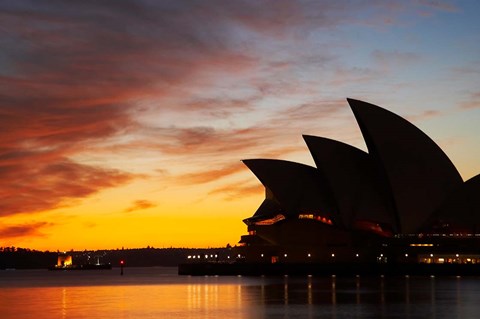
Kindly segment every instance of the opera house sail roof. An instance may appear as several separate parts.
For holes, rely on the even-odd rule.
[[[480,174],[464,182],[460,187],[454,190],[445,200],[441,206],[430,218],[430,223],[425,224],[427,228],[431,224],[442,224],[447,227],[450,232],[455,232],[459,230],[470,233],[480,233]]]
[[[323,215],[328,215],[331,219],[335,220],[338,215],[326,182],[322,180],[318,170],[313,167],[298,163],[279,160],[261,159],[243,161],[257,177],[267,189],[267,200],[280,204],[281,209],[277,210],[287,217],[301,213],[309,213],[316,212]],[[273,205],[271,202],[268,206],[270,210]],[[268,217],[273,217],[274,214],[270,213]],[[264,206],[269,202],[265,202],[261,205]],[[338,224],[342,221],[336,221]],[[263,208],[260,212],[264,212]]]
[[[396,212],[399,217],[401,231],[405,233],[414,233],[440,205],[447,195],[462,184],[462,178],[450,160],[437,144],[431,140],[428,136],[408,121],[393,113],[372,104],[352,99],[347,99],[358,122],[368,148],[369,153],[377,164],[384,176],[385,187],[390,189]]]
[[[243,160],[245,164],[266,188],[266,198],[254,215],[244,220],[249,226],[267,219],[270,224],[282,223],[309,215],[319,219],[326,217],[329,222],[328,227],[352,231],[360,229],[385,236],[400,234],[416,234],[432,230],[441,223],[455,225],[458,231],[480,232],[480,174],[464,183],[456,168],[439,146],[423,132],[407,120],[378,106],[354,99],[347,99],[360,128],[368,149],[368,153],[344,143],[323,137],[303,136],[317,167],[282,160],[264,159]]]
[[[383,190],[379,181],[379,177],[375,169],[374,163],[368,153],[347,144],[337,141],[325,138],[312,136],[304,136],[304,139],[311,153],[315,163],[319,171],[325,178],[332,192],[334,198],[341,212],[344,225],[350,227],[354,225],[355,221],[362,220],[375,221],[381,223],[385,223],[394,226],[396,223],[392,208],[387,200]]]

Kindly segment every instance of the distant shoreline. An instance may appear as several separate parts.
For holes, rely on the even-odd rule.
[[[126,267],[152,267],[156,266],[171,267],[175,267],[182,263],[186,262],[187,256],[192,255],[204,256],[217,255],[223,258],[229,254],[229,248],[210,248],[206,249],[200,248],[141,248],[137,249],[92,250],[76,251],[68,251],[67,253],[73,256],[75,263],[82,264],[88,264],[92,258],[99,258],[102,263],[109,263],[114,267],[119,267],[120,260],[124,260]],[[57,263],[57,259],[59,252],[39,251],[21,248],[10,249],[6,250],[3,248],[0,252],[0,270],[15,269],[46,269],[52,267]]]

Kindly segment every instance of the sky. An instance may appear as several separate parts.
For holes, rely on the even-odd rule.
[[[431,0],[391,1],[318,1],[256,0],[234,1],[212,0],[133,1],[101,0],[0,1],[0,245],[46,250],[69,250],[156,247],[219,247],[236,244],[247,228],[241,220],[252,215],[264,199],[264,187],[240,160],[252,158],[274,158],[314,165],[301,134],[324,136],[367,150],[346,98],[360,99],[383,107],[408,119],[433,139],[445,151],[466,181],[480,172],[480,2]]]

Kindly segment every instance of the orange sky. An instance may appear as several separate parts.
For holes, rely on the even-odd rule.
[[[75,1],[59,2],[37,2],[12,1],[0,4],[0,177],[0,245],[54,250],[152,247],[215,247],[236,244],[247,228],[241,221],[253,214],[264,198],[263,188],[254,176],[239,160],[250,158],[278,158],[314,165],[301,134],[324,136],[366,149],[359,130],[345,99],[351,97],[382,106],[410,120],[439,144],[466,179],[480,173],[480,90],[480,37],[479,4],[475,2],[422,1],[405,3],[335,2],[247,1],[157,2],[129,1],[102,3]]]

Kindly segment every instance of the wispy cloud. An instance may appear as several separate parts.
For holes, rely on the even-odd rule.
[[[426,7],[437,10],[442,11],[453,12],[458,11],[458,9],[453,3],[449,1],[429,0],[417,0],[419,4]]]
[[[154,149],[164,154],[172,156],[181,156],[188,157],[191,165],[199,158],[204,162],[216,163],[220,159],[227,157],[236,157],[238,160],[253,153],[259,155],[272,152],[276,149],[282,149],[286,152],[291,152],[290,147],[275,142],[280,138],[279,133],[286,129],[282,122],[283,116],[274,118],[270,117],[266,118],[263,123],[245,128],[223,128],[219,129],[210,126],[198,127],[164,127],[145,130],[145,141],[134,141],[132,144],[142,148]]]
[[[370,83],[374,80],[378,79],[381,73],[380,71],[374,68],[368,67],[351,67],[337,66],[333,71],[331,77],[328,81],[328,84],[332,86],[342,86],[349,85],[356,82],[361,83]]]
[[[467,100],[463,101],[460,105],[460,108],[467,110],[472,109],[480,108],[480,91],[475,92],[471,93]]]
[[[372,56],[377,66],[381,71],[386,72],[390,72],[393,70],[398,70],[404,68],[421,61],[421,57],[417,54],[412,52],[392,51],[383,51],[377,49],[372,52]]]
[[[301,125],[311,122],[318,122],[319,119],[324,119],[333,118],[338,113],[343,112],[347,107],[346,99],[342,98],[341,99],[331,100],[320,100],[313,102],[303,103],[299,105],[294,105],[277,113],[272,120],[273,124],[283,126],[289,122],[298,123]]]
[[[112,169],[108,169],[79,164],[64,158],[52,158],[47,155],[45,159],[41,158],[43,154],[36,156],[30,154],[23,157],[19,154],[14,162],[13,155],[7,160],[2,162],[0,166],[0,174],[5,181],[0,192],[0,217],[20,213],[32,213],[60,207],[72,205],[76,200],[87,197],[105,188],[121,185],[139,176]]]
[[[189,173],[175,177],[179,182],[185,184],[201,184],[210,182],[215,181],[219,179],[236,173],[244,170],[243,164],[239,162],[231,165],[216,169],[215,168],[208,170],[202,171],[198,171],[193,173]]]
[[[229,184],[225,185],[215,188],[208,193],[210,195],[215,195],[222,196],[224,200],[231,201],[241,199],[250,196],[262,194],[265,192],[263,185],[260,183],[255,183],[255,180],[247,180],[242,182],[238,182],[234,184]]]
[[[441,111],[435,110],[426,110],[419,113],[412,115],[407,116],[407,119],[412,122],[414,123],[418,121],[425,120],[433,118],[440,116],[444,115],[443,114]]]
[[[127,208],[124,211],[128,213],[140,210],[144,210],[150,208],[156,207],[158,205],[148,200],[136,200]]]
[[[229,165],[225,159],[216,158],[216,154],[229,154],[228,163],[234,158],[280,156],[300,150],[301,144],[289,139],[296,122],[310,127],[318,119],[335,113],[340,102],[318,98],[302,98],[307,95],[318,93],[316,88],[320,83],[345,85],[374,78],[377,71],[368,68],[338,67],[340,60],[317,37],[321,32],[359,23],[371,11],[382,13],[386,7],[389,19],[405,8],[379,2],[366,9],[365,3],[354,1],[345,3],[300,1],[212,1],[206,2],[176,1],[46,1],[13,1],[0,3],[1,54],[0,59],[0,179],[6,181],[0,185],[0,216],[41,211],[67,205],[107,188],[120,186],[140,176],[132,173],[74,160],[84,153],[105,153],[147,149],[167,157],[170,164],[188,157],[193,168],[190,173],[172,174],[184,183],[201,184],[235,174],[243,169],[240,163]],[[382,63],[392,58],[399,63],[415,62],[415,56],[405,53],[379,51],[373,55]],[[304,78],[305,71],[317,68],[321,70],[336,70],[327,80]],[[420,5],[444,10],[449,9],[443,3],[429,1]],[[377,14],[370,23],[384,25],[385,17]],[[201,119],[223,121],[221,125],[202,124]],[[284,103],[280,108],[271,107],[277,100]],[[213,168],[204,169],[206,162],[213,163]],[[299,99],[287,102],[286,95]],[[239,113],[246,116],[235,123]]]
[[[43,232],[44,229],[48,229],[54,225],[53,223],[45,222],[33,222],[35,223],[30,223],[14,225],[10,225],[0,224],[0,239],[7,239],[26,236],[31,237],[42,237],[46,235]]]

